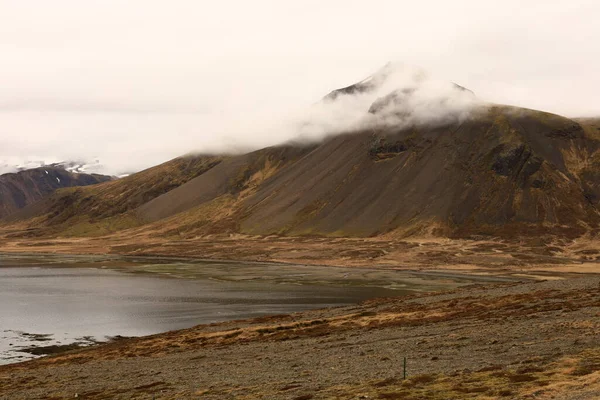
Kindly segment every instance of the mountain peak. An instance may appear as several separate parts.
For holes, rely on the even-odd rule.
[[[366,115],[356,124],[362,127],[369,127],[385,125],[401,127],[427,125],[431,126],[462,121],[467,117],[476,106],[482,104],[472,92],[464,87],[451,82],[435,79],[428,74],[424,69],[402,63],[395,63],[389,62],[370,76],[352,85],[332,91],[324,98],[323,105],[333,105],[337,108],[341,108],[340,117],[344,117],[347,113],[345,108],[352,109],[352,116],[361,111]]]
[[[428,81],[433,81],[432,77],[423,68],[398,62],[389,62],[366,78],[356,83],[349,86],[334,90],[325,96],[324,100],[335,101],[341,96],[363,94],[373,92],[387,92],[383,94],[388,94],[393,91],[408,89],[418,87]],[[452,83],[447,83],[458,89],[464,90],[473,94],[473,92],[459,85]]]
[[[75,173],[98,174],[102,174],[104,166],[97,160],[88,161],[82,160],[58,161],[59,162],[40,160],[34,160],[27,159],[23,160],[4,160],[0,161],[0,175],[8,173],[13,173],[20,172],[32,169],[48,167],[49,168],[54,168],[63,169],[68,172]]]

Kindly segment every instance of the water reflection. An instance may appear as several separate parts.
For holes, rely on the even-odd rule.
[[[436,290],[455,287],[468,281],[457,279],[422,277],[390,271],[350,270],[321,267],[281,266],[255,264],[136,260],[107,257],[69,257],[11,256],[0,256],[0,363],[19,361],[31,356],[16,350],[32,345],[66,344],[77,340],[104,339],[109,336],[139,336],[194,326],[198,324],[357,303],[374,297],[395,296],[416,290]]]

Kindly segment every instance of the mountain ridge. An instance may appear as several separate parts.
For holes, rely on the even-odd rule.
[[[370,123],[311,144],[284,144],[241,155],[183,157],[117,181],[89,188],[63,189],[16,214],[11,221],[33,221],[40,235],[101,235],[146,225],[164,236],[177,235],[186,237],[236,234],[261,235],[357,237],[427,235],[461,237],[477,236],[556,235],[573,237],[598,233],[600,221],[600,126],[597,119],[572,119],[535,110],[486,103],[476,99],[469,90],[455,84],[433,85],[425,76],[409,71],[398,80],[413,82],[416,86],[388,89],[387,72],[330,94],[322,101],[334,101],[372,90],[364,112]]]
[[[46,166],[44,167],[29,169],[13,173],[8,173],[0,175],[0,218],[4,218],[31,204],[35,203],[58,189],[75,186],[86,186],[109,181],[113,178],[105,175],[95,174],[73,173],[63,168],[54,166]]]

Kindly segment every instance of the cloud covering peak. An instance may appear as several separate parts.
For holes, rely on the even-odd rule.
[[[286,2],[273,0],[204,2],[185,0],[78,1],[60,0],[49,2],[25,0],[17,2],[0,1],[0,88],[0,161],[9,159],[56,160],[99,159],[111,174],[138,170],[191,151],[209,152],[258,148],[291,139],[304,116],[322,120],[304,134],[319,136],[318,130],[341,129],[355,117],[324,120],[330,111],[309,106],[333,90],[367,75],[391,58],[422,66],[441,82],[454,81],[474,91],[483,100],[540,109],[569,116],[592,116],[600,114],[600,54],[593,45],[600,36],[600,25],[596,21],[600,5],[594,0],[519,1],[508,0],[499,5],[474,0],[403,2],[392,0],[357,1],[349,0]],[[354,104],[366,113],[376,99],[364,97]],[[428,102],[410,105],[428,115]],[[428,90],[422,89],[416,99],[426,98]]]
[[[390,62],[373,74],[355,84],[334,90],[299,117],[296,130],[288,128],[291,133],[310,140],[318,140],[328,135],[345,132],[391,126],[402,128],[413,126],[436,126],[462,121],[469,117],[474,108],[482,103],[472,91],[451,82],[436,79],[421,68],[397,62]]]

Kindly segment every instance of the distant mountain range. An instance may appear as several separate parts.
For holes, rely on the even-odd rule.
[[[472,101],[475,94],[453,83],[431,98],[432,89],[418,73],[408,84],[378,95],[365,109],[372,122],[313,144],[289,144],[267,148],[243,155],[182,157],[124,178],[97,185],[59,190],[11,215],[9,221],[24,223],[36,220],[29,226],[39,234],[99,235],[145,225],[165,236],[189,237],[217,234],[359,236],[389,235],[393,236],[424,235],[463,237],[486,235],[509,237],[521,235],[556,235],[572,237],[598,233],[600,226],[600,119],[572,119],[539,111]],[[327,95],[323,101],[334,102],[380,89],[389,81],[385,67],[382,73]]]
[[[0,218],[6,217],[14,213],[22,208],[39,200],[61,188],[90,185],[109,181],[113,178],[104,175],[79,173],[71,172],[62,166],[50,165],[39,168],[28,169],[14,173],[9,173],[0,175]]]
[[[48,162],[40,160],[24,160],[19,163],[12,163],[0,160],[0,174],[19,172],[31,169],[46,167],[63,169],[69,172],[80,173],[89,173],[87,174],[96,173],[101,174],[104,167],[99,160],[91,161],[93,162],[83,161],[72,161],[52,162]]]

